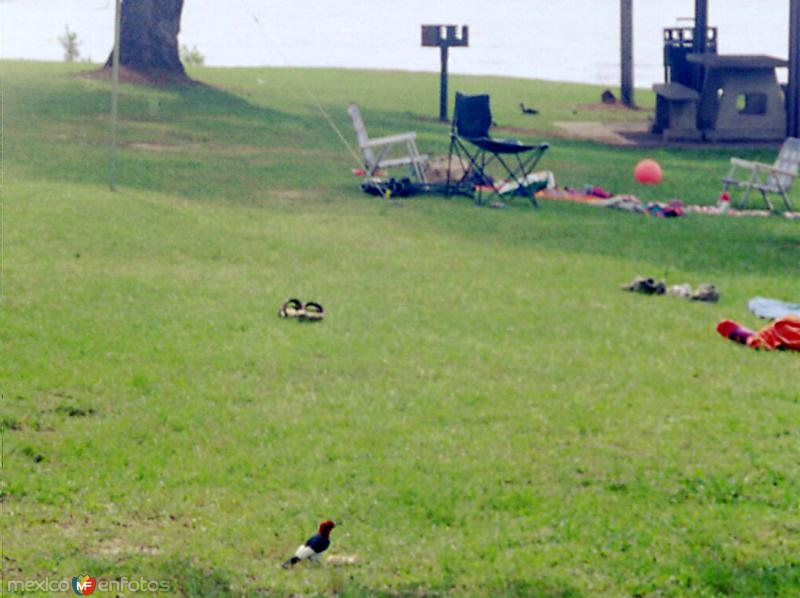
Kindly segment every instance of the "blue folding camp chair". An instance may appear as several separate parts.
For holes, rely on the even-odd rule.
[[[495,139],[489,136],[492,120],[489,95],[470,96],[456,93],[454,116],[450,136],[449,167],[447,181],[447,195],[466,192],[472,195],[478,205],[483,205],[483,192],[488,191],[502,199],[518,196],[526,196],[534,207],[539,205],[534,194],[546,186],[546,182],[537,180],[531,172],[549,146],[546,142],[534,145],[525,144],[515,139]],[[504,180],[495,179],[487,169],[495,163],[502,166],[501,177],[508,177]],[[459,179],[451,178],[454,155],[461,166]]]

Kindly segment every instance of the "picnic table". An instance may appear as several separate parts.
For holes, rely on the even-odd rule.
[[[787,60],[765,55],[722,55],[707,53],[687,55],[687,61],[703,67],[705,74],[697,108],[697,128],[703,132],[703,137],[710,141],[755,140],[763,141],[782,140],[786,137],[786,110],[784,96],[776,74],[776,68],[788,66]]]
[[[687,54],[686,62],[701,68],[702,84],[699,91],[686,85],[673,81],[653,86],[656,97],[656,119],[652,131],[662,134],[665,140],[747,141],[780,141],[786,137],[786,107],[783,91],[778,81],[775,69],[787,66],[787,60],[764,55],[719,55],[715,53]]]

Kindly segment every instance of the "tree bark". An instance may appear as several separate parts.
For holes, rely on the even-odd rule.
[[[120,66],[138,72],[151,79],[186,79],[187,77],[179,56],[178,37],[181,16],[184,0],[123,0],[121,6]],[[106,63],[106,68],[111,67],[113,59],[113,49]]]

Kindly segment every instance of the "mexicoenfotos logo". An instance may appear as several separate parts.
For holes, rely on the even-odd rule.
[[[3,585],[0,580],[0,595],[4,595],[4,590],[10,593],[29,594],[61,594],[68,593],[70,588],[79,596],[84,596],[92,594],[96,591],[100,594],[125,595],[140,593],[154,594],[159,593],[174,593],[172,583],[165,579],[129,578],[124,576],[110,580],[106,579],[97,579],[84,574],[71,579],[67,578],[22,579],[9,580]]]
[[[77,595],[89,595],[93,593],[96,588],[96,579],[87,575],[72,578],[72,588]]]

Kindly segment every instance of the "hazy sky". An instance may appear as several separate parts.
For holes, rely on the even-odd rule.
[[[451,51],[451,71],[605,83],[618,80],[619,48],[619,0],[336,0],[185,0],[181,41],[200,50],[210,65],[296,65],[435,70],[439,67],[437,51],[420,48],[419,29],[421,23],[469,24],[471,31],[470,48]],[[63,52],[57,40],[67,26],[79,35],[81,55],[102,62],[112,46],[114,0],[0,0],[0,57],[60,61]],[[709,0],[710,23],[720,27],[720,48],[723,53],[763,53],[786,57],[788,49],[788,0]],[[694,0],[634,0],[636,82],[645,86],[662,78],[661,29],[693,14]]]

